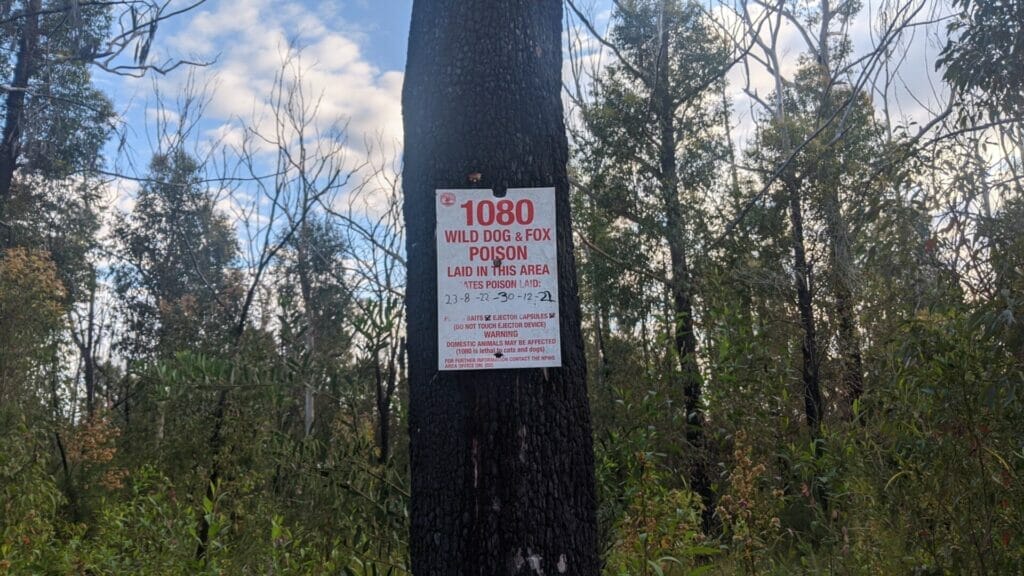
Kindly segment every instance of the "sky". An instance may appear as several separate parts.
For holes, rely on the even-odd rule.
[[[197,140],[216,140],[235,145],[241,140],[241,122],[267,122],[266,100],[290,46],[302,48],[301,63],[307,96],[320,98],[318,128],[326,129],[335,122],[346,123],[351,157],[357,162],[382,143],[394,151],[401,151],[401,91],[412,0],[207,0],[201,6],[166,23],[160,29],[151,59],[185,59],[210,62],[208,67],[192,69],[194,84],[205,87],[209,103],[196,133]],[[136,171],[144,167],[151,150],[159,146],[151,125],[157,117],[173,121],[173,100],[189,81],[190,70],[181,68],[167,75],[133,79],[97,74],[97,82],[113,99],[124,115],[128,142],[136,157],[130,162]],[[904,38],[909,54],[891,89],[895,116],[906,122],[923,122],[943,96],[932,64],[938,52],[938,42],[922,30]],[[740,144],[752,137],[756,108],[745,94],[746,78],[739,66],[729,76],[735,114],[733,136]],[[864,11],[849,30],[859,53],[869,48],[879,23],[870,17],[892,0],[864,0]],[[793,69],[803,48],[799,34],[790,27],[782,32],[787,71]],[[592,14],[599,30],[607,30],[609,0],[576,0]],[[749,87],[764,97],[771,89],[773,78],[753,67]],[[606,63],[612,58],[591,41],[591,57]],[[153,93],[157,86],[172,110],[160,110]],[[120,195],[126,208],[131,202],[130,188]],[[171,0],[171,6],[186,6],[187,0]],[[931,0],[908,0],[930,6]],[[929,18],[930,8],[922,13],[921,20]]]
[[[140,79],[97,73],[93,79],[112,98],[123,119],[124,147],[117,138],[108,145],[107,156],[115,173],[142,175],[153,152],[161,147],[155,120],[176,123],[179,97],[192,84],[208,101],[190,144],[200,152],[214,141],[232,145],[241,143],[243,123],[272,129],[267,101],[289,51],[298,49],[306,99],[317,107],[316,129],[326,132],[340,124],[346,126],[349,162],[354,166],[367,158],[373,150],[387,149],[393,156],[402,146],[400,98],[412,0],[333,0],[320,2],[305,0],[208,0],[196,8],[161,24],[151,53],[150,62],[185,60],[209,63],[202,67],[181,67],[165,75],[151,73]],[[121,178],[111,190],[111,202],[123,211],[132,208],[138,183]],[[186,0],[171,0],[171,10],[190,4]]]
[[[152,121],[160,112],[154,90],[158,89],[173,114],[174,100],[190,80],[202,88],[209,99],[200,132],[207,137],[223,137],[239,120],[250,121],[259,116],[289,48],[300,48],[304,80],[310,99],[319,98],[322,128],[335,121],[347,122],[353,142],[371,136],[394,141],[401,140],[400,99],[411,0],[355,0],[322,2],[290,0],[208,0],[199,7],[165,23],[158,32],[150,60],[157,62],[180,59],[210,63],[205,67],[189,69],[184,67],[165,75],[152,74],[138,79],[99,74],[95,78],[125,116],[129,141],[141,156],[155,146]],[[187,3],[172,0],[172,6]]]

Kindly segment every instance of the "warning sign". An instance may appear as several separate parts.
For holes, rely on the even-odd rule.
[[[495,197],[491,191],[481,189],[437,190],[437,249],[439,370],[507,369],[561,366],[558,298],[557,255],[555,236],[555,188],[509,189],[505,197]]]

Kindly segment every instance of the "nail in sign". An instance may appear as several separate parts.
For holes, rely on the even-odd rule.
[[[558,299],[557,252],[555,237],[555,188],[509,189],[505,197],[497,198],[489,189],[444,189],[436,191],[437,225],[438,327],[439,370],[513,369],[561,366]]]

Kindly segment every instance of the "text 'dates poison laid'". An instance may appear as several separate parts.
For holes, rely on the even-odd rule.
[[[498,198],[488,189],[443,189],[436,192],[437,222],[438,332],[439,370],[506,369],[552,367],[561,366],[554,188],[510,188],[504,197]]]

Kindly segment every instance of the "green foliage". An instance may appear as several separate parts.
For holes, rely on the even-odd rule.
[[[613,525],[614,540],[605,555],[605,573],[618,575],[637,574],[651,575],[678,574],[693,574],[699,560],[720,553],[719,549],[701,544],[706,540],[701,531],[701,502],[699,497],[684,487],[670,488],[673,482],[666,482],[665,471],[659,469],[659,455],[639,452],[626,464],[627,470],[616,469],[616,464],[608,460],[602,461],[601,476],[625,474],[625,479],[617,487],[620,492],[617,496],[623,507]]]
[[[201,166],[191,157],[178,148],[169,153],[155,156],[151,163],[151,181],[139,192],[131,215],[121,218],[113,230],[122,260],[116,270],[115,285],[131,329],[131,339],[122,343],[136,358],[170,354],[198,343],[218,351],[224,350],[231,338],[241,297],[240,281],[229,269],[238,254],[236,231],[224,215],[216,209],[214,197],[201,184]]]
[[[52,569],[61,559],[62,551],[53,545],[61,523],[59,514],[64,498],[56,483],[48,473],[48,457],[45,439],[11,408],[10,404],[0,406],[0,451],[0,575],[39,573]]]
[[[1021,197],[1020,122],[962,136],[937,123],[924,141],[885,117],[857,69],[890,69],[900,55],[898,38],[873,57],[859,60],[849,34],[864,3],[817,4],[784,2],[794,25],[804,24],[824,50],[803,56],[766,102],[747,150],[734,150],[729,86],[720,75],[732,58],[707,6],[685,1],[621,0],[611,14],[607,51],[576,118],[573,206],[595,443],[601,551],[606,575],[792,574],[1024,574],[1024,201]],[[100,261],[101,187],[87,177],[101,162],[113,107],[92,85],[87,63],[110,33],[110,9],[100,4],[45,0],[37,65],[30,82],[19,140],[18,174],[4,208],[0,265],[0,576],[30,574],[286,574],[407,575],[409,495],[405,428],[405,333],[402,315],[400,233],[380,221],[320,209],[340,199],[326,195],[306,213],[282,202],[290,228],[260,228],[265,243],[282,242],[254,287],[246,318],[241,312],[254,271],[242,268],[239,230],[197,158],[178,149],[155,155],[131,212],[113,217],[110,252]],[[978,104],[1005,123],[1022,110],[1021,1],[954,0],[953,33],[940,58],[960,112]],[[801,377],[802,332],[794,296],[792,196],[802,208],[812,304],[816,312],[824,418],[819,438],[807,433]],[[0,3],[0,85],[11,79],[26,1]],[[682,372],[689,367],[702,380],[703,453],[690,450]],[[697,352],[685,367],[678,360],[676,287],[691,300]],[[703,502],[690,485],[695,462],[706,462],[717,503],[712,529],[702,530]],[[864,392],[854,400],[844,387],[850,349],[861,352]],[[87,407],[79,392],[87,367],[97,368],[96,401]],[[1002,137],[1002,156],[991,161],[994,137]],[[967,113],[955,129],[974,132]]]
[[[1024,50],[1024,2],[1018,0],[956,0],[952,3],[961,10],[949,25],[950,38],[936,63],[936,68],[945,67],[943,77],[961,92],[979,91],[993,116],[1000,113],[1010,116],[1019,116],[1024,108],[1024,60],[1021,56]]]
[[[377,464],[372,428],[348,426],[338,414],[330,429],[331,445],[313,439],[299,440],[276,429],[290,399],[282,372],[271,363],[238,365],[213,358],[183,354],[171,361],[158,363],[137,384],[140,396],[133,419],[145,424],[122,423],[124,437],[105,417],[82,422],[64,435],[73,482],[59,483],[51,474],[48,444],[25,424],[4,420],[2,429],[9,431],[0,464],[0,484],[5,507],[0,564],[15,574],[46,569],[47,573],[142,574],[246,574],[250,573],[392,575],[406,574],[407,489],[400,468]],[[234,406],[246,406],[244,413],[232,408],[224,432],[221,478],[207,495],[204,467],[194,467],[192,455],[206,451],[212,415],[196,408],[213,400],[217,387],[235,386]],[[205,560],[195,560],[200,516],[210,527]],[[67,519],[63,487],[75,495],[78,521]],[[175,416],[157,428],[160,411]]]
[[[742,430],[735,435],[734,465],[729,474],[729,490],[720,500],[717,512],[723,524],[733,556],[744,568],[745,573],[754,575],[770,556],[770,552],[781,540],[781,515],[783,504],[783,491],[776,488],[769,493],[765,476],[767,471],[767,465],[753,461],[752,448],[746,433]]]
[[[1016,424],[1024,414],[1021,387],[1024,378],[1020,364],[985,337],[983,326],[969,316],[955,313],[947,315],[922,314],[906,323],[891,345],[891,378],[865,406],[871,423],[866,430],[851,432],[849,450],[861,458],[847,459],[852,545],[863,564],[944,573],[1018,573],[1024,566],[1024,544],[1021,540],[1024,461],[1024,437]]]
[[[65,311],[65,290],[52,261],[45,252],[23,248],[11,248],[0,253],[0,406],[12,403],[24,407],[37,406],[43,396],[39,387],[45,374],[42,368],[56,354]]]
[[[100,228],[100,187],[94,182],[70,179],[54,180],[33,176],[19,179],[15,186],[15,192],[7,207],[8,218],[13,225],[10,231],[11,246],[20,246],[46,252],[56,267],[58,275],[65,288],[65,301],[70,305],[84,301],[95,278],[92,257],[97,244],[96,236]]]
[[[88,173],[100,166],[102,158],[100,150],[113,130],[114,107],[108,98],[93,86],[88,59],[81,56],[99,51],[110,30],[112,20],[110,7],[102,4],[87,4],[70,11],[65,3],[54,0],[41,1],[42,15],[39,19],[35,53],[30,64],[31,73],[18,133],[19,173],[23,176],[40,176],[50,179],[62,179],[77,173]],[[4,83],[10,83],[21,29],[25,19],[20,12],[29,8],[29,2],[6,2],[0,13],[4,21],[4,40],[0,44],[0,71]],[[0,117],[6,109],[6,100],[0,100]]]
[[[636,375],[644,369],[620,354],[628,350],[632,343],[614,339],[606,343],[609,365],[601,381],[602,388],[591,391],[596,418],[596,468],[599,505],[600,544],[605,563],[606,573],[615,575],[696,574],[701,564],[721,551],[701,531],[701,499],[688,488],[684,455],[679,454],[679,440],[684,434],[679,414],[671,408],[680,396],[671,379],[637,381]]]
[[[728,174],[689,155],[701,133],[690,133],[675,153],[681,164],[695,169],[681,178],[689,242],[695,246],[693,283],[710,457],[714,463],[720,534],[675,533],[671,554],[652,537],[671,532],[699,509],[684,505],[686,461],[679,453],[678,397],[673,397],[664,311],[670,304],[661,284],[668,272],[666,248],[660,239],[666,215],[653,171],[655,102],[637,75],[615,59],[596,82],[592,104],[580,106],[586,133],[578,139],[577,169],[585,188],[573,201],[583,242],[579,255],[597,442],[602,542],[607,574],[651,574],[693,568],[724,574],[1001,574],[1021,571],[1021,450],[1019,390],[1024,362],[1021,331],[1022,262],[1019,163],[1009,151],[994,167],[958,141],[922,154],[906,130],[886,125],[875,102],[845,77],[830,77],[852,57],[854,47],[843,31],[862,5],[850,2],[836,9],[823,54],[806,55],[779,95],[785,114],[765,114],[746,156],[754,170]],[[819,439],[807,437],[801,381],[801,333],[793,297],[793,233],[788,193],[801,204],[812,302],[815,309],[825,418]],[[614,14],[610,39],[630,62],[652,63],[659,54],[656,31],[637,19],[628,30],[622,23],[644,13],[645,2],[625,2]],[[690,125],[712,127],[723,110],[706,100]],[[823,20],[813,4],[793,6],[793,17],[815,29]],[[737,212],[743,217],[708,253],[699,253],[708,232],[734,225]],[[695,541],[721,552],[711,558],[684,552]],[[847,387],[850,372],[862,375],[864,393],[855,397]],[[784,161],[783,177],[753,196]],[[936,199],[937,177],[953,182]],[[680,562],[659,563],[658,554],[674,555]],[[851,349],[860,352],[859,365],[849,361]],[[1008,1],[983,10],[1010,10]],[[1016,125],[1004,137],[1017,138]]]
[[[1024,365],[1024,198],[1019,197],[1008,203],[1001,211],[998,218],[994,218],[982,232],[991,238],[992,264],[995,274],[995,296],[989,303],[986,320],[990,330],[1004,342],[1010,352]]]

